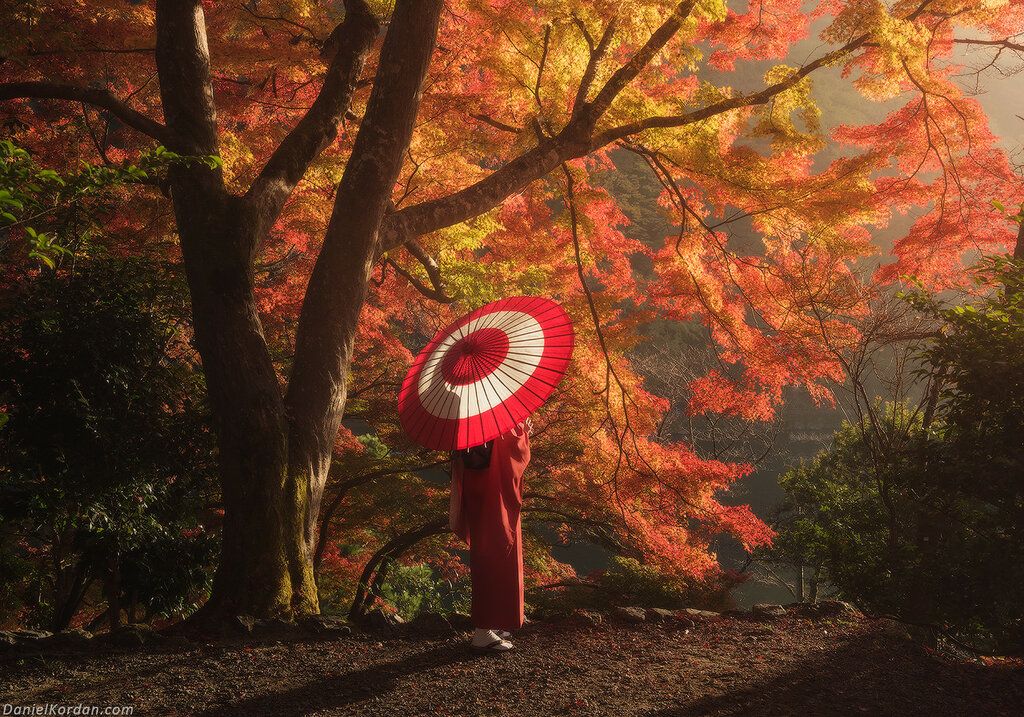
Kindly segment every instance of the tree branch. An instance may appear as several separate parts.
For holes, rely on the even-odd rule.
[[[722,113],[745,107],[765,104],[775,96],[792,87],[812,72],[839,60],[857,49],[867,41],[869,35],[862,35],[843,46],[824,55],[802,67],[786,79],[754,93],[745,94],[709,105],[701,109],[679,115],[649,117],[642,120],[606,130],[595,137],[594,145],[599,147],[649,129],[660,128],[676,128],[705,120]]]
[[[393,213],[386,217],[381,227],[379,254],[385,253],[418,236],[466,221],[487,211],[508,197],[525,189],[529,184],[557,168],[562,162],[583,154],[573,152],[569,141],[563,141],[564,131],[554,138],[546,139],[477,182],[446,197],[419,203]]]
[[[427,274],[437,296],[437,300],[445,303],[449,303],[455,300],[455,297],[450,297],[445,290],[443,280],[440,269],[435,259],[415,240],[410,240],[405,245],[406,250],[422,265]]]
[[[596,47],[594,46],[585,26],[577,18],[577,23],[583,33],[591,49],[591,53],[574,101],[573,110],[574,116],[586,103],[588,94],[597,71],[598,66],[606,53],[618,24],[617,16],[611,19]]]
[[[23,82],[0,84],[0,101],[23,98],[30,99],[49,99],[79,102],[108,111],[126,125],[156,140],[169,148],[174,148],[177,142],[172,132],[164,125],[133,109],[105,89],[93,88],[47,81],[29,81]]]
[[[448,532],[448,515],[437,518],[393,538],[383,545],[368,561],[360,577],[349,613],[350,618],[358,619],[363,617],[371,606],[378,588],[386,575],[388,564],[399,557],[422,540]]]
[[[583,36],[586,43],[591,54],[593,54],[595,50],[595,45],[593,37],[590,33],[586,25],[577,14],[573,13],[572,18],[574,23],[580,31]]]
[[[404,244],[406,249],[424,268],[428,276],[431,286],[427,286],[421,281],[389,257],[386,261],[395,271],[406,279],[418,292],[431,299],[443,303],[453,303],[459,297],[449,295],[445,289],[439,266],[436,262],[415,239],[411,239]]]
[[[72,48],[28,50],[23,54],[28,57],[35,57],[52,56],[56,55],[65,56],[80,54],[151,54],[155,51],[155,47],[119,48],[95,47],[76,47]]]
[[[1013,257],[1019,261],[1024,261],[1024,222],[1021,222],[1019,227],[1016,241],[1013,252]]]
[[[516,135],[520,133],[520,129],[500,121],[482,113],[470,114],[470,117],[500,130]]]
[[[626,86],[643,70],[675,35],[696,4],[696,0],[683,0],[675,9],[670,17],[658,28],[638,51],[632,56],[628,62],[616,71],[589,105],[597,116],[603,114]]]
[[[538,144],[474,184],[445,197],[413,205],[392,214],[386,218],[381,230],[381,253],[392,250],[412,238],[463,222],[480,215],[565,163],[630,135],[655,127],[678,127],[704,120],[721,113],[746,106],[763,103],[796,83],[803,77],[853,51],[865,40],[865,36],[814,61],[790,77],[759,92],[732,98],[683,115],[668,117],[654,117],[605,131],[593,136],[587,131],[594,118],[579,113],[556,137],[540,140]]]
[[[320,528],[313,557],[314,570],[318,571],[321,564],[331,521],[349,491],[355,488],[370,482],[380,477],[405,473],[413,473],[442,465],[449,462],[447,459],[413,466],[407,465],[377,470],[340,480],[336,487],[336,491],[331,500],[321,512],[320,521]],[[328,476],[332,476],[336,473],[333,465]]]
[[[379,23],[362,0],[346,0],[346,15],[323,46],[330,60],[323,85],[312,106],[280,143],[246,193],[243,202],[248,221],[254,224],[253,237],[259,242],[273,224],[291,193],[306,171],[309,165],[337,136],[338,126],[349,110],[352,96],[367,53],[379,30]]]
[[[838,61],[868,43],[868,35],[862,35],[800,68],[793,75],[758,92],[740,95],[682,115],[652,117],[594,134],[593,128],[621,90],[639,74],[681,27],[696,0],[685,0],[623,67],[616,71],[592,102],[586,103],[556,136],[539,140],[538,144],[475,183],[444,197],[409,206],[386,217],[380,232],[379,252],[383,254],[416,237],[469,220],[486,212],[557,168],[563,163],[580,157],[631,135],[655,128],[674,128],[689,125],[732,110],[766,103],[813,72]],[[904,19],[913,20],[924,13],[933,0],[924,0]]]
[[[987,40],[979,39],[963,38],[961,39],[954,39],[953,42],[957,44],[976,45],[997,47],[1011,50],[1019,52],[1024,52],[1024,44],[1012,41],[1008,38],[996,40]]]
[[[541,58],[538,64],[538,69],[533,90],[533,94],[538,108],[538,112],[542,115],[543,111],[543,107],[541,99],[541,83],[550,47],[551,25],[547,24],[544,29]]]

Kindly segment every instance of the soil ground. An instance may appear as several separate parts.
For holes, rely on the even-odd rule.
[[[767,622],[736,618],[707,621],[687,630],[675,623],[629,625],[611,622],[595,627],[580,627],[565,623],[538,623],[527,626],[515,638],[516,650],[503,656],[472,654],[462,634],[362,633],[335,639],[293,639],[202,643],[165,642],[132,650],[108,648],[83,653],[0,658],[0,704],[132,705],[136,715],[363,715],[409,717],[420,715],[621,715],[653,717],[760,715],[893,715],[1018,716],[1024,714],[1024,670],[1018,665],[990,665],[935,655],[882,622],[859,619],[844,622],[788,616]]]

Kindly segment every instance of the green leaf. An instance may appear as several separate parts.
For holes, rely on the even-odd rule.
[[[50,270],[55,269],[56,265],[52,258],[45,254],[34,250],[29,253],[29,257],[37,259],[46,265]]]

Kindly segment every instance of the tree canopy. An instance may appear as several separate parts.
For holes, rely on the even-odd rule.
[[[704,578],[718,571],[709,540],[724,531],[751,547],[768,541],[772,532],[745,507],[726,504],[721,495],[752,466],[708,458],[681,437],[658,430],[667,406],[632,360],[657,321],[685,324],[713,349],[704,371],[687,381],[689,416],[771,421],[787,389],[798,388],[827,403],[877,294],[910,273],[935,290],[962,285],[964,261],[1013,246],[1018,228],[990,203],[1022,200],[1021,181],[990,131],[984,111],[959,83],[954,49],[964,44],[1000,53],[1018,53],[1024,2],[826,0],[809,9],[791,0],[752,0],[740,9],[717,0],[610,3],[434,1],[316,3],[297,0],[132,3],[39,1],[6,5],[0,17],[8,31],[0,71],[5,126],[42,166],[67,169],[85,162],[115,165],[161,145],[182,158],[143,187],[126,187],[101,239],[118,253],[155,245],[187,269],[195,334],[215,415],[225,507],[224,559],[211,605],[229,612],[291,614],[317,610],[312,567],[321,527],[370,535],[377,546],[412,531],[433,559],[444,563],[443,538],[428,529],[440,500],[439,487],[407,469],[426,461],[397,434],[394,387],[415,349],[457,313],[502,295],[545,294],[565,304],[580,338],[570,378],[538,418],[540,445],[530,491],[538,521],[606,544],[671,572]],[[851,82],[866,102],[893,103],[881,122],[824,131],[815,91],[817,78]],[[660,236],[636,236],[638,213],[613,178],[625,155],[640,157],[660,189],[653,201],[671,228]],[[373,460],[340,422],[345,414],[365,418],[391,452]],[[905,213],[914,220],[883,262],[871,235]],[[564,572],[539,534],[532,566],[538,579]],[[820,49],[794,63],[792,48],[813,35]]]

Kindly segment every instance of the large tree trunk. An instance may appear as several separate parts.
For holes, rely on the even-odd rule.
[[[440,0],[399,0],[382,48],[378,72],[363,121],[339,187],[324,244],[311,276],[299,320],[294,365],[285,401],[289,420],[289,466],[285,503],[297,507],[303,521],[289,526],[290,535],[302,538],[289,544],[294,565],[301,569],[292,579],[302,584],[313,584],[312,557],[316,547],[319,509],[346,398],[347,380],[359,318],[377,255],[378,233],[411,138],[419,105],[421,88],[434,48],[441,5]]]
[[[261,328],[253,298],[251,264],[240,256],[228,226],[220,233],[197,230],[183,231],[181,239],[192,296],[196,341],[201,352],[218,435],[219,464],[225,514],[222,532],[222,552],[208,610],[230,614],[289,615],[297,601],[306,604],[316,595],[295,595],[286,545],[289,510],[299,510],[282,500],[287,461],[287,435],[280,386]],[[189,201],[177,201],[179,226],[188,226]],[[228,245],[223,253],[216,250],[218,241]]]
[[[197,164],[174,167],[170,174],[171,191],[192,303],[195,337],[201,355],[216,425],[220,473],[225,508],[222,553],[211,599],[204,612],[269,615],[290,613],[294,599],[285,544],[286,506],[282,500],[287,460],[287,438],[281,391],[257,313],[253,290],[252,236],[235,219],[241,215],[238,199],[228,196],[220,170]],[[157,58],[166,123],[183,145],[173,149],[193,155],[209,155],[218,153],[215,112],[202,8],[197,0],[159,0],[157,7]]]
[[[312,562],[319,505],[344,407],[346,380],[360,314],[376,257],[377,237],[417,116],[421,85],[433,51],[441,2],[399,1],[381,55],[378,74],[358,137],[340,186],[323,248],[314,269],[301,314],[287,409],[257,313],[254,295],[254,255],[259,242],[308,162],[326,145],[347,105],[365,52],[377,30],[369,15],[350,12],[353,26],[340,28],[339,61],[332,64],[325,87],[329,90],[285,141],[244,198],[227,193],[220,171],[197,164],[175,167],[170,174],[171,190],[192,302],[195,336],[203,363],[216,424],[224,505],[223,548],[211,598],[195,619],[208,622],[239,614],[289,617],[319,612]],[[217,154],[216,118],[202,10],[198,0],[158,0],[157,58],[166,126],[180,141],[177,151],[193,155]]]

